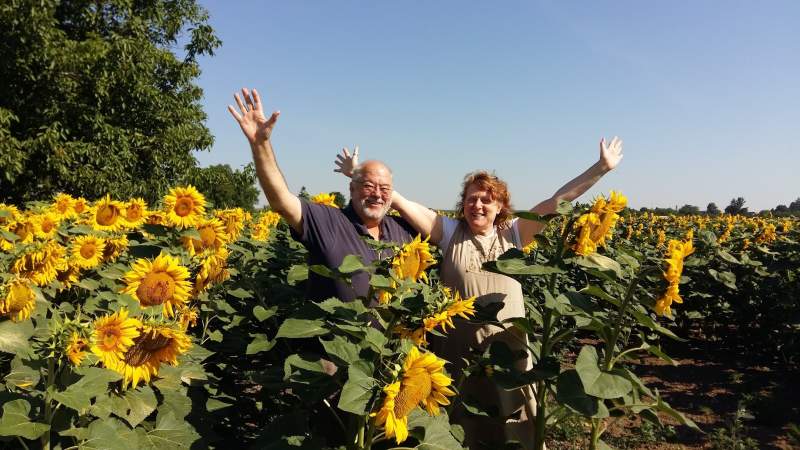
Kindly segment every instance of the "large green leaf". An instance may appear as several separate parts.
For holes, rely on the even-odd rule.
[[[149,386],[145,385],[137,389],[130,389],[125,391],[123,395],[112,394],[112,413],[117,416],[125,420],[131,427],[135,427],[150,415],[155,410],[158,403],[154,392]]]
[[[359,256],[353,255],[346,255],[338,268],[338,272],[348,274],[364,269],[364,265]]]
[[[289,270],[287,274],[287,283],[292,286],[296,285],[298,282],[308,280],[309,269],[307,264],[299,264],[297,265],[293,265]]]
[[[332,340],[328,341],[320,339],[321,342],[325,350],[334,360],[344,364],[352,364],[360,359],[359,355],[361,348],[358,344],[349,341],[345,338],[341,336],[335,336]]]
[[[317,336],[327,334],[328,330],[324,325],[323,320],[311,320],[303,319],[287,318],[281,325],[275,338],[304,338]]]
[[[49,430],[50,426],[46,424],[33,422],[30,420],[29,415],[31,407],[27,400],[17,399],[4,404],[3,407],[3,414],[0,418],[0,436],[21,436],[27,439],[36,439]]]
[[[258,334],[253,335],[253,339],[248,345],[245,352],[246,355],[250,355],[265,351],[268,351],[272,349],[276,343],[276,340],[269,340],[265,334]]]
[[[63,391],[55,393],[53,397],[55,400],[79,412],[89,407],[92,398],[106,394],[108,389],[108,383],[117,381],[122,377],[117,373],[110,370],[94,367],[89,367],[81,370],[82,378],[75,383],[70,385]]]
[[[367,413],[372,399],[376,394],[376,388],[379,384],[371,375],[371,370],[363,364],[353,364],[348,367],[348,377],[347,381],[342,389],[338,405],[339,409],[359,415]]]
[[[565,273],[561,268],[535,264],[527,264],[524,259],[512,258],[514,259],[497,259],[495,266],[499,272],[511,275],[547,275],[557,273]]]
[[[567,406],[583,416],[597,418],[609,417],[609,412],[604,403],[596,397],[591,396],[586,393],[580,378],[576,370],[570,369],[559,374],[556,384],[556,400],[560,403]]]
[[[34,332],[34,328],[32,322],[28,320],[20,322],[15,322],[8,320],[0,322],[0,352],[12,353],[22,357],[28,357],[32,356],[32,350],[29,341]]]
[[[584,391],[589,395],[604,399],[612,399],[621,397],[631,391],[633,387],[631,382],[621,373],[613,369],[609,371],[600,370],[598,356],[594,347],[587,345],[581,349],[576,362],[575,368],[584,387]]]
[[[99,419],[92,422],[88,428],[88,438],[79,444],[78,448],[82,450],[124,450],[138,447],[136,434],[122,422],[113,418],[107,419]]]
[[[39,383],[41,375],[38,366],[42,364],[38,360],[26,362],[18,356],[11,361],[11,367],[9,372],[4,379],[7,388],[11,390],[16,388],[23,389],[33,389]]]
[[[606,274],[612,274],[618,278],[622,278],[624,276],[623,271],[619,263],[613,259],[597,253],[595,253],[588,256],[579,256],[574,259],[577,264],[583,267],[598,270]]]
[[[171,411],[164,413],[159,413],[154,428],[147,431],[141,427],[136,429],[140,449],[164,450],[169,449],[187,449],[200,437],[195,430],[189,423],[175,417]]]
[[[463,446],[454,438],[448,418],[444,410],[441,414],[432,417],[419,408],[416,408],[409,414],[408,423],[409,434],[418,440],[419,444],[414,448],[418,450],[462,450]]]

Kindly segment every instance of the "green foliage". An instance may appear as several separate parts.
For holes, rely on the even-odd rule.
[[[210,54],[221,44],[208,24],[206,11],[193,0],[128,2],[121,0],[60,2],[55,0],[9,0],[0,6],[0,100],[0,201],[19,204],[63,192],[94,199],[108,193],[116,197],[142,197],[152,204],[197,164],[191,152],[209,148],[213,138],[203,123],[206,117],[199,102],[203,93],[193,82],[201,72],[195,58],[199,55]],[[175,55],[174,48],[187,32],[188,40],[182,56]]]
[[[253,164],[249,163],[241,170],[234,170],[228,165],[214,165],[202,168],[198,167],[191,168],[182,183],[194,185],[199,191],[204,193],[206,199],[216,208],[242,208],[247,211],[253,211],[258,200],[259,192],[255,185],[256,175]]]

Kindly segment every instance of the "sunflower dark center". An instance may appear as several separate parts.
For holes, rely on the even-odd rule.
[[[154,331],[153,333],[144,333],[135,339],[133,344],[125,354],[124,359],[127,364],[131,366],[139,366],[149,361],[154,355],[158,351],[166,347],[170,342],[171,338],[164,336],[159,333]]]
[[[194,207],[194,203],[192,199],[188,197],[180,197],[176,202],[174,210],[177,215],[181,217],[188,216],[193,211]]]
[[[80,251],[81,256],[86,259],[92,258],[96,254],[96,250],[97,250],[95,245],[91,243],[88,243],[81,246]]]
[[[167,272],[152,272],[147,274],[140,284],[136,291],[138,297],[141,303],[146,306],[159,305],[169,300],[173,297],[175,288],[175,281]]]

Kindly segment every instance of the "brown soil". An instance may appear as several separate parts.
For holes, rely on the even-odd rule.
[[[789,438],[789,424],[800,425],[800,389],[795,388],[794,383],[800,381],[800,372],[781,363],[754,356],[754,352],[734,343],[735,337],[723,339],[707,339],[696,333],[687,343],[671,343],[666,352],[676,360],[677,367],[654,357],[644,358],[633,365],[632,370],[640,376],[648,387],[658,390],[669,404],[692,419],[705,433],[700,433],[668,417],[662,417],[663,423],[674,426],[674,433],[658,433],[654,436],[642,436],[638,419],[625,419],[612,424],[604,437],[605,441],[617,448],[640,449],[714,449],[714,432],[721,429],[729,430],[740,404],[746,412],[741,420],[743,427],[737,432],[756,441],[757,445],[746,448],[773,449],[794,449],[800,447]],[[577,442],[571,442],[572,449],[581,447]],[[566,448],[559,441],[553,448]]]

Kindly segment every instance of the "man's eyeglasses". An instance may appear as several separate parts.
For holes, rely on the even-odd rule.
[[[379,193],[384,196],[389,196],[393,190],[391,185],[377,185],[371,182],[361,182],[360,184],[362,192],[366,194],[375,193]]]

